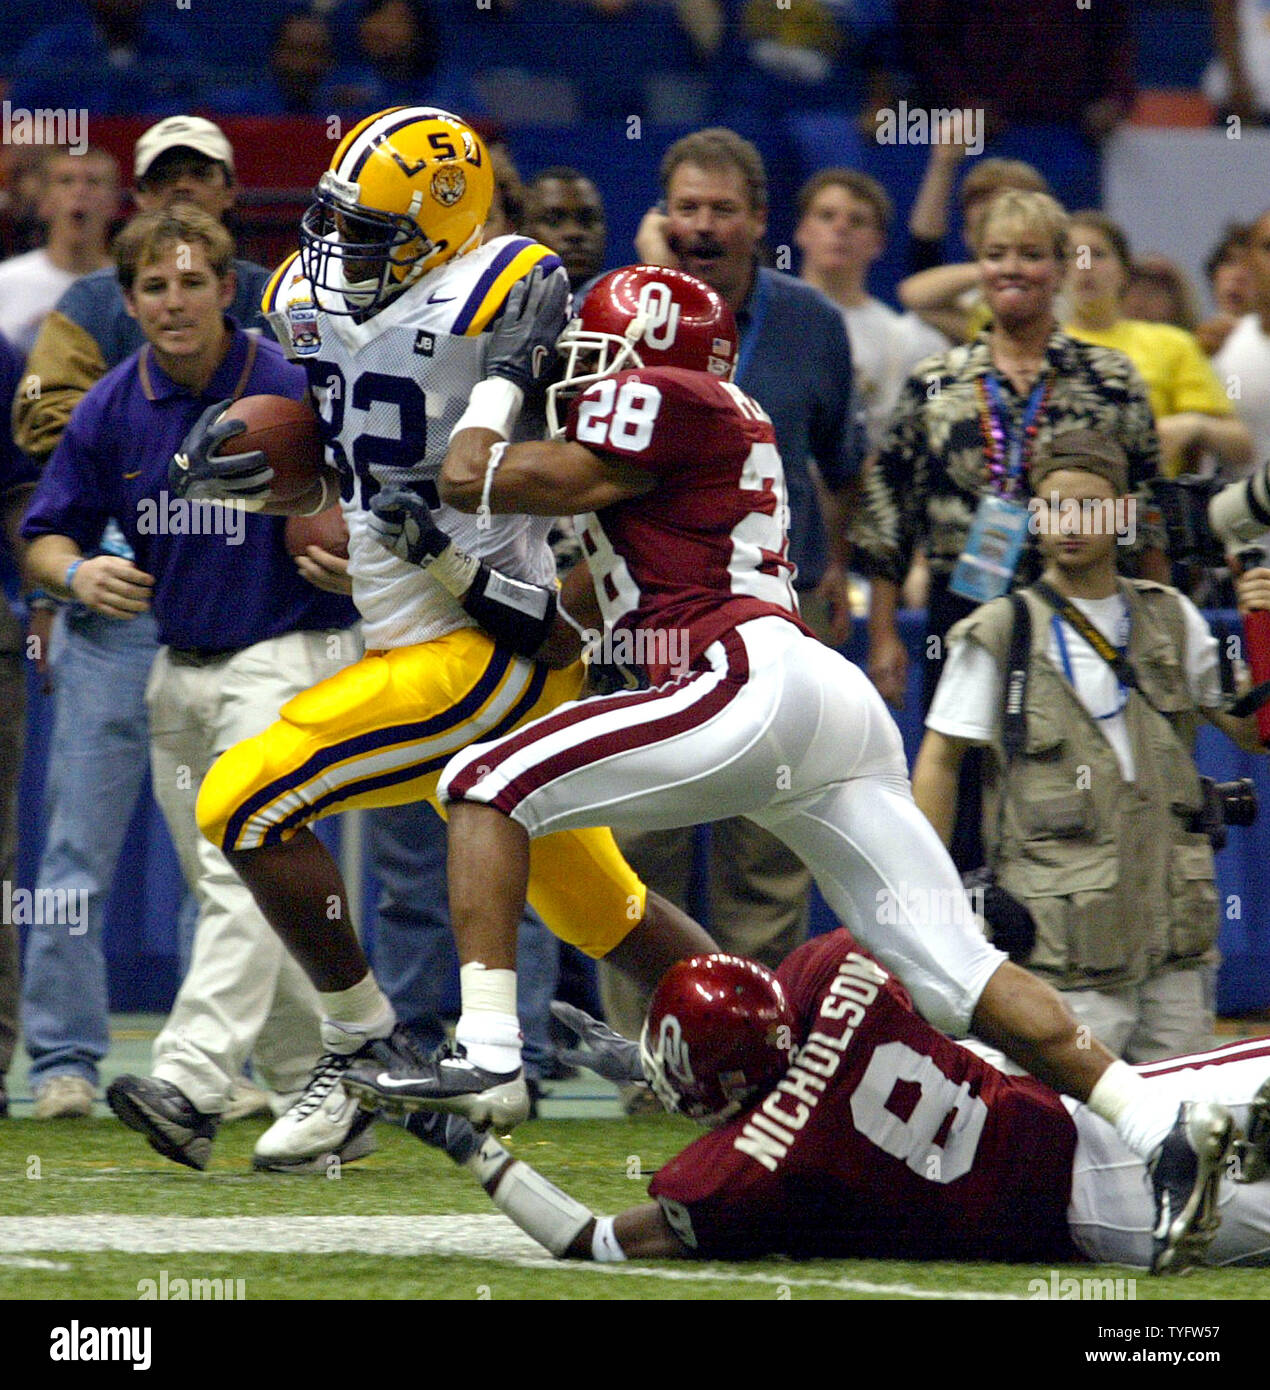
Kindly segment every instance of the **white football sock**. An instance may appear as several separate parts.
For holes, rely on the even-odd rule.
[[[339,992],[319,993],[318,997],[324,1017],[320,1027],[324,1050],[347,1055],[356,1051],[370,1039],[387,1037],[395,1026],[396,1016],[391,1004],[369,971],[364,978],[351,988]]]
[[[497,1073],[517,1071],[521,1064],[521,1046],[523,1038],[516,1012],[516,971],[503,969],[488,969],[480,962],[469,962],[460,968],[462,1012],[456,1028],[455,1038],[475,1065]]]
[[[1173,1088],[1156,1087],[1124,1061],[1116,1059],[1099,1079],[1086,1103],[1090,1110],[1113,1125],[1122,1140],[1142,1159],[1148,1159],[1169,1133],[1177,1119],[1178,1103]]]

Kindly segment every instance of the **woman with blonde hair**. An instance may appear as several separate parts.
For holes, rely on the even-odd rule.
[[[907,656],[896,625],[897,597],[915,550],[925,544],[931,572],[923,702],[928,708],[943,667],[945,633],[984,601],[1031,577],[1027,466],[1057,432],[1080,428],[1111,436],[1128,457],[1131,489],[1158,472],[1158,442],[1143,381],[1124,354],[1080,341],[1059,330],[1054,304],[1066,275],[1069,219],[1054,199],[1042,193],[1009,191],[996,196],[977,230],[975,248],[982,290],[993,321],[972,340],[926,360],[905,386],[866,482],[866,503],[854,541],[870,559],[873,579],[869,623],[869,674],[887,700],[900,704],[907,681]],[[966,769],[954,856],[963,869],[979,864],[977,807],[971,808],[973,771]],[[1159,538],[1137,527],[1138,569],[1148,577],[1167,579],[1167,563],[1154,546]]]

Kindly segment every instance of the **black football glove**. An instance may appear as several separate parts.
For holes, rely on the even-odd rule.
[[[409,563],[425,568],[449,546],[451,538],[432,522],[431,508],[418,490],[408,486],[391,486],[380,489],[371,500],[370,531],[384,547]]]
[[[419,1111],[409,1115],[405,1127],[414,1136],[430,1146],[442,1150],[457,1164],[464,1165],[481,1145],[483,1138],[466,1118],[456,1114],[434,1111]]]
[[[578,1037],[579,1046],[558,1051],[559,1058],[568,1065],[584,1067],[616,1084],[647,1083],[640,1060],[638,1043],[627,1039],[584,1011],[561,1001],[552,1001],[550,1008],[553,1016]]]
[[[539,387],[554,369],[556,352],[555,344],[567,321],[569,301],[568,279],[552,270],[546,272],[541,264],[511,288],[500,317],[492,325],[486,361],[486,375],[504,377],[526,391]]]
[[[191,500],[237,501],[249,510],[258,510],[268,498],[274,474],[261,451],[222,455],[219,448],[229,440],[247,431],[245,421],[220,418],[233,403],[228,399],[208,407],[189,431],[169,465],[169,485],[174,495]]]
[[[981,868],[963,875],[963,886],[969,890],[981,892],[982,916],[989,928],[993,944],[1006,953],[1013,962],[1026,965],[1035,946],[1037,931],[1035,919],[1025,903],[1006,891],[997,883],[991,869]]]

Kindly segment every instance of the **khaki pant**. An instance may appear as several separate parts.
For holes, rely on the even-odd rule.
[[[13,881],[16,871],[17,847],[16,806],[24,737],[25,681],[22,658],[19,652],[0,652],[0,754],[0,880]],[[19,960],[17,927],[11,922],[0,922],[0,1082],[6,1073],[12,1060],[16,1039],[19,1001]]]
[[[711,828],[709,913],[706,925],[722,950],[756,959],[774,970],[807,936],[810,871],[776,837],[743,818],[717,822]],[[615,833],[625,858],[649,887],[687,912],[687,892],[692,869],[693,829]],[[629,1038],[638,1036],[650,998],[624,974],[603,960],[597,963],[601,995],[608,1024]]]
[[[1116,989],[1081,989],[1062,992],[1079,1025],[1085,1025],[1109,1050],[1130,1063],[1141,1065],[1166,1058],[1200,1053],[1215,1046],[1213,1010],[1209,1001],[1209,969],[1205,964],[1159,971],[1139,984]]]

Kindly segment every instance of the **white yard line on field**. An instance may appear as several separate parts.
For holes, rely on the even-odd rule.
[[[0,1251],[163,1253],[359,1253],[392,1256],[446,1256],[495,1261],[522,1267],[546,1267],[677,1282],[745,1283],[791,1288],[820,1288],[885,1297],[959,1301],[1013,1300],[1023,1295],[953,1291],[899,1284],[755,1272],[731,1266],[651,1267],[631,1264],[566,1266],[552,1259],[506,1218],[498,1214],[399,1217],[313,1216],[205,1218],[85,1214],[76,1217],[0,1217]],[[14,1263],[7,1255],[0,1256],[0,1263]]]

